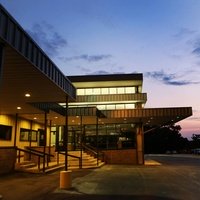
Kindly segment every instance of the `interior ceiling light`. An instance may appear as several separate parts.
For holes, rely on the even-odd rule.
[[[36,117],[32,118],[36,120],[38,118]]]
[[[30,97],[31,96],[28,92],[27,94],[26,92],[25,97]]]
[[[22,108],[19,106],[16,108],[19,110]]]
[[[59,117],[56,116],[53,118],[57,119]]]

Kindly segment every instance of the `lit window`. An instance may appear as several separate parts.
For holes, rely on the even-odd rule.
[[[124,109],[124,104],[116,104],[116,109]]]
[[[97,108],[100,110],[105,110],[106,108],[106,106],[104,105],[97,105]]]
[[[126,86],[125,91],[126,94],[135,93],[135,87],[127,87]]]
[[[115,105],[107,105],[107,110],[115,110]]]
[[[92,95],[93,93],[93,89],[91,88],[87,89],[85,89],[85,94],[88,95]]]
[[[104,94],[109,94],[108,88],[101,88],[101,93]]]
[[[128,109],[134,109],[135,108],[135,104],[125,104],[125,108]]]
[[[124,87],[121,87],[117,88],[117,93],[120,94],[124,94]]]
[[[84,89],[77,89],[77,95],[84,95]]]
[[[117,93],[116,88],[110,88],[110,94],[116,94]]]
[[[94,88],[93,91],[94,96],[95,95],[99,95],[100,93],[100,88]]]

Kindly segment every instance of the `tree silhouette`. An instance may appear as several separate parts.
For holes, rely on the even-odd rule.
[[[189,142],[187,138],[183,138],[181,135],[180,131],[181,129],[180,125],[176,125],[172,124],[172,125],[165,126],[158,128],[153,129],[145,134],[144,137],[144,141],[145,153],[156,153],[177,152],[181,152],[187,150],[189,147]],[[145,130],[148,130],[149,127],[145,127]]]

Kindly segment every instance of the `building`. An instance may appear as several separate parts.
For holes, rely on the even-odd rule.
[[[16,158],[26,154],[28,150],[30,154],[42,159],[45,167],[45,158],[58,151],[64,151],[67,156],[68,150],[85,149],[94,148],[96,153],[97,161],[100,155],[104,154],[106,163],[140,164],[144,164],[143,139],[144,134],[143,129],[144,126],[160,126],[171,123],[175,123],[192,115],[192,111],[191,107],[178,108],[143,108],[147,100],[147,95],[142,92],[142,83],[143,79],[142,74],[127,74],[84,76],[72,76],[66,77],[38,45],[32,39],[6,10],[0,4],[0,173],[7,173],[14,169]]]

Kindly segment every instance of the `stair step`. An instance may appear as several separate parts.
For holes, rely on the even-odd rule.
[[[103,166],[105,163],[99,160],[98,163],[98,167],[97,164],[97,159],[88,154],[84,152],[82,152],[82,168],[84,169],[97,168]],[[45,173],[49,173],[63,169],[64,169],[65,165],[65,155],[61,154],[59,154],[59,164],[57,164],[57,158],[53,159],[52,158],[50,163],[49,161],[49,166],[47,167],[45,163]],[[42,168],[43,170],[43,163],[41,163],[40,167],[40,171],[35,163],[28,161],[26,161],[19,164],[16,164],[16,169],[22,171],[22,170],[26,172],[33,173],[43,173]],[[68,157],[68,168],[71,170],[79,169],[79,159],[71,157]],[[81,154],[80,151],[70,151],[69,154],[72,155],[80,157]]]

